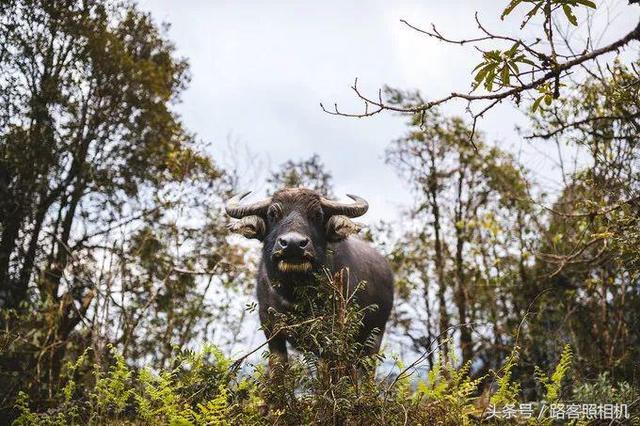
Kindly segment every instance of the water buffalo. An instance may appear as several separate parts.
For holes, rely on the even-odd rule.
[[[239,220],[230,226],[232,231],[263,242],[262,253],[257,280],[257,292],[260,319],[267,338],[270,352],[283,360],[287,360],[286,336],[273,335],[268,326],[271,307],[278,312],[286,312],[296,304],[296,286],[313,284],[316,274],[325,268],[334,273],[348,268],[348,286],[350,295],[362,281],[366,284],[356,292],[355,298],[360,307],[377,305],[377,309],[367,311],[357,340],[363,344],[369,340],[365,350],[369,353],[376,353],[379,349],[382,336],[393,304],[393,276],[385,258],[366,242],[354,235],[361,228],[349,218],[361,217],[368,209],[367,201],[357,196],[347,195],[355,202],[346,204],[325,198],[315,191],[303,188],[287,188],[278,191],[267,199],[249,204],[242,204],[241,200],[249,194],[238,195],[227,201],[226,210],[228,215]],[[370,339],[374,329],[378,330],[372,346]]]

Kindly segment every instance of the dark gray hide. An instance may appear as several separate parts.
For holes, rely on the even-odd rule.
[[[373,347],[367,347],[367,353],[376,353],[379,349],[382,337],[393,303],[393,276],[386,259],[367,243],[354,235],[360,227],[349,219],[365,214],[368,207],[367,202],[358,197],[349,195],[355,203],[344,204],[329,200],[312,190],[300,188],[287,188],[277,192],[270,198],[253,204],[241,205],[240,200],[246,195],[234,197],[227,203],[227,214],[240,220],[231,225],[232,231],[263,241],[262,257],[260,262],[257,280],[257,291],[260,319],[268,339],[270,352],[287,360],[286,338],[282,336],[271,336],[269,308],[285,313],[297,303],[294,290],[297,286],[313,284],[316,274],[326,267],[334,274],[348,267],[349,287],[350,294],[362,280],[366,285],[355,295],[359,307],[377,305],[377,309],[368,311],[365,315],[358,341],[364,344],[375,329],[379,330]]]

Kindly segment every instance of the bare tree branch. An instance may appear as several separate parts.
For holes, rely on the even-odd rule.
[[[342,112],[336,103],[331,109],[320,103],[321,109],[327,114],[346,117],[360,118],[369,117],[387,111],[404,113],[421,114],[435,107],[456,99],[464,100],[470,103],[481,101],[491,101],[480,112],[476,113],[471,112],[475,129],[475,125],[478,119],[503,100],[512,98],[519,103],[522,93],[538,88],[547,83],[552,83],[554,99],[558,97],[561,77],[567,75],[571,69],[597,59],[601,56],[621,49],[631,42],[640,40],[640,21],[634,29],[618,40],[600,48],[589,51],[585,50],[578,54],[572,51],[570,55],[560,55],[555,52],[555,48],[553,44],[551,57],[532,48],[540,39],[528,44],[521,40],[512,37],[494,34],[488,31],[481,23],[476,15],[476,21],[484,36],[466,39],[456,40],[443,36],[433,24],[431,31],[421,29],[401,19],[401,22],[412,29],[445,42],[462,45],[493,40],[500,40],[513,42],[516,47],[520,46],[526,51],[540,61],[540,64],[531,63],[531,70],[513,73],[518,81],[517,85],[503,85],[496,91],[483,94],[472,94],[473,90],[469,93],[453,92],[441,98],[410,106],[396,105],[384,100],[380,88],[375,98],[365,95],[358,86],[357,77],[351,87],[357,98],[364,102],[364,112]],[[553,38],[552,23],[548,14],[546,15],[545,34],[547,38]],[[519,78],[525,75],[531,75],[531,81],[525,83]],[[572,59],[559,63],[555,60],[559,57]],[[535,78],[536,72],[544,72],[542,76]],[[471,132],[472,140],[475,132]]]

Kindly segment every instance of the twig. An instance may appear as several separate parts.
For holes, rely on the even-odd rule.
[[[351,87],[357,98],[364,102],[364,111],[359,113],[352,113],[340,111],[336,102],[332,110],[327,108],[320,102],[321,109],[326,113],[332,115],[355,118],[369,117],[378,114],[383,111],[391,111],[403,113],[422,113],[435,107],[455,99],[462,99],[470,102],[483,100],[498,101],[509,98],[538,87],[552,79],[557,82],[561,75],[574,67],[595,59],[602,55],[618,50],[634,40],[640,40],[640,21],[635,28],[620,39],[608,45],[576,57],[562,63],[550,63],[547,72],[542,76],[527,83],[497,92],[478,95],[467,93],[452,92],[448,95],[438,99],[407,107],[393,105],[386,102],[382,99],[381,89],[378,90],[377,100],[363,94],[358,87],[358,81],[357,77]],[[439,33],[431,33],[424,30],[420,30],[405,21],[401,21],[407,25],[426,34],[451,42],[461,44],[473,41],[483,41],[484,37],[467,40],[451,40],[443,38]],[[478,21],[480,26],[488,37],[500,38],[507,40],[516,40],[501,36],[495,36],[485,30]],[[480,116],[497,104],[499,102],[493,102],[489,107],[484,109],[478,116]],[[540,58],[542,54],[532,50],[531,52]],[[521,43],[526,49],[526,44]]]
[[[272,333],[272,335],[261,344],[249,352],[235,360],[230,367],[231,371],[236,371],[240,366],[244,360],[259,350],[266,345],[273,339],[279,335],[283,331],[296,328],[310,323],[323,320],[324,316],[313,318],[301,322],[296,324],[282,326],[276,331]]]

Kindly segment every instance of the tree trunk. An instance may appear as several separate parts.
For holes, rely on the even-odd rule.
[[[446,285],[444,275],[444,265],[443,244],[441,234],[440,211],[437,197],[438,193],[437,171],[435,165],[435,160],[433,155],[431,155],[431,167],[428,191],[434,219],[433,226],[434,234],[435,264],[438,282],[438,289],[437,294],[439,305],[439,324],[438,343],[441,348],[448,338],[449,320],[446,303]],[[447,348],[444,348],[443,356],[447,359]],[[428,292],[425,287],[425,297],[428,298]]]
[[[455,257],[456,279],[456,290],[455,299],[458,311],[460,332],[460,346],[462,354],[462,360],[463,364],[469,361],[473,358],[473,346],[471,329],[468,324],[467,305],[467,295],[463,257],[463,253],[465,240],[463,218],[463,204],[462,200],[463,184],[465,180],[465,168],[461,167],[459,175],[457,190],[457,204],[455,209],[456,251]]]
[[[3,289],[0,298],[4,299],[1,306],[8,309],[17,309],[22,301],[26,300],[27,294],[27,287],[22,288],[16,285],[17,283],[12,279],[10,267],[11,256],[16,247],[23,216],[21,209],[17,206],[12,214],[8,214],[2,221],[3,227],[0,239],[0,288]]]

